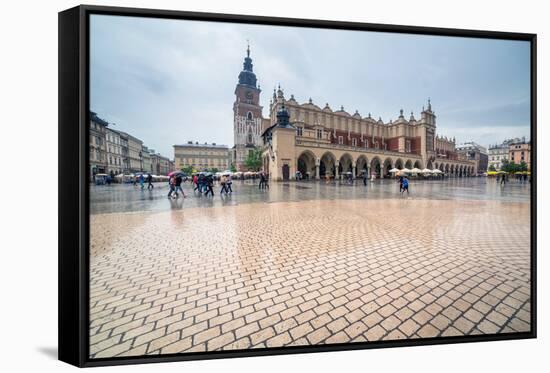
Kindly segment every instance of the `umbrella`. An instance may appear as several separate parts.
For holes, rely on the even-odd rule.
[[[180,171],[173,171],[171,172],[166,176],[170,177],[180,174],[184,174],[184,172]]]
[[[442,171],[438,169],[435,169],[431,171],[433,172],[431,173],[438,174],[444,173]]]
[[[400,171],[400,170],[396,168],[392,168],[389,172],[391,173],[395,173]]]
[[[433,171],[429,169],[426,168],[421,171],[423,173],[432,173]]]
[[[416,168],[414,168],[411,170],[409,171],[412,173],[420,173],[423,171],[419,169],[415,167]]]
[[[398,171],[401,173],[411,173],[411,170],[407,168],[404,168]]]

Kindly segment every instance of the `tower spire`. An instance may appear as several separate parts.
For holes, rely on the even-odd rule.
[[[253,67],[252,60],[250,57],[250,44],[247,38],[247,43],[246,56],[244,59],[243,68],[239,76],[239,84],[247,85],[256,88],[257,80],[255,75],[253,71]]]

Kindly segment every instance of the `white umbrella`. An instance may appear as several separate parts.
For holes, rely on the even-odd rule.
[[[388,171],[391,173],[395,173],[401,171],[399,169],[395,168],[392,169]]]
[[[438,169],[434,169],[432,172],[435,174],[439,174],[444,173],[442,171]]]
[[[423,173],[432,173],[433,171],[429,169],[426,168],[421,171]]]
[[[419,173],[423,172],[419,169],[415,167],[416,168],[414,168],[409,172],[414,173]]]
[[[411,173],[411,170],[407,168],[404,168],[400,170],[400,173]]]

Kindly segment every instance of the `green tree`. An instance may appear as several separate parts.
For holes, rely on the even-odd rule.
[[[249,170],[254,171],[259,171],[261,167],[262,163],[261,156],[261,151],[257,149],[250,151],[245,161],[245,165]]]
[[[233,172],[237,172],[237,169],[233,163],[230,165],[230,171]]]
[[[518,171],[524,172],[528,170],[528,168],[526,162],[522,161],[521,162],[518,167]]]
[[[211,168],[210,171],[211,173],[215,173],[219,172],[219,169],[215,167],[213,168]]]
[[[496,169],[494,165],[492,164],[491,164],[488,169],[490,171],[496,171]]]
[[[189,165],[190,166],[185,166],[181,168],[181,171],[187,174],[188,175],[189,175],[193,174],[195,170],[194,169],[193,167]]]

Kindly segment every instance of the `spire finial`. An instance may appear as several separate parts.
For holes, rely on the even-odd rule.
[[[431,105],[431,100],[428,96],[428,109],[430,112],[432,108]]]
[[[249,39],[247,39],[247,57],[250,57],[250,46]]]

